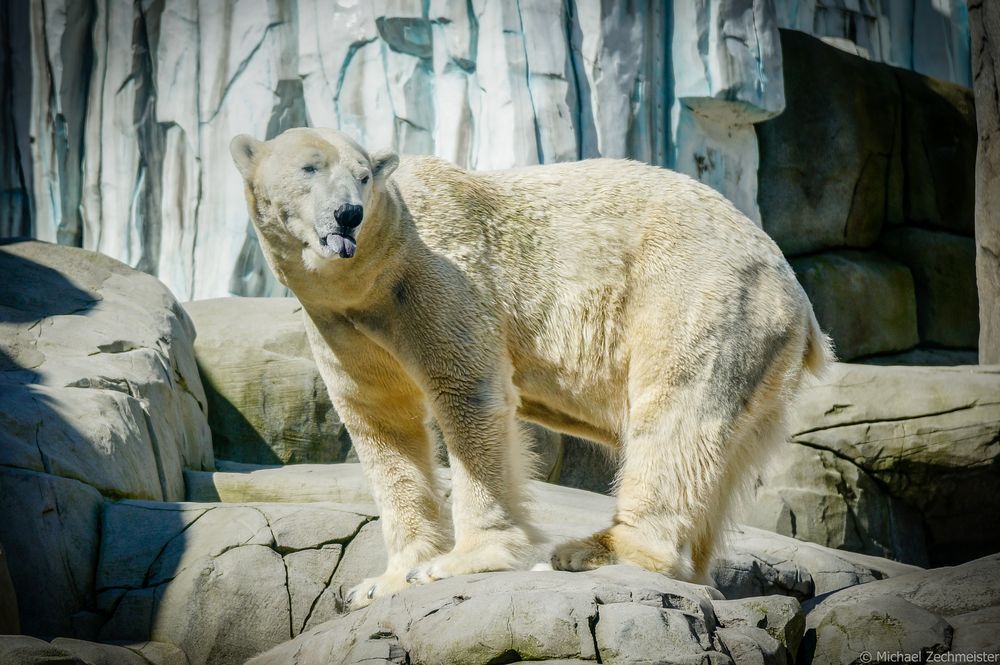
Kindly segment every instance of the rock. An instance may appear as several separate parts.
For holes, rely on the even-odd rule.
[[[5,91],[0,98],[0,124],[10,129],[29,126],[33,110],[31,97],[32,85],[31,62],[27,59],[13,55],[30,53],[30,4],[6,4],[0,11],[0,38],[7,47],[0,52],[0,90]],[[25,180],[22,175],[30,175],[30,170],[20,157],[30,151],[27,132],[7,130],[0,138],[0,237],[27,237],[31,232],[31,217],[29,196],[24,187],[31,180]]]
[[[756,126],[760,155],[758,199],[763,226],[786,254],[799,254],[844,247],[865,248],[877,241],[887,210],[898,208],[899,166],[893,163],[900,134],[899,110],[900,93],[890,69],[834,49],[805,34],[782,29],[781,39],[784,67],[786,110],[780,115]],[[823,92],[818,94],[814,83],[823,80]],[[824,160],[816,161],[816,154],[825,154]]]
[[[824,331],[832,337],[837,355],[842,360],[850,360],[861,356],[905,350],[916,345],[919,340],[913,279],[907,267],[874,254],[854,251],[837,251],[790,260],[791,264],[813,305],[818,320]]]
[[[712,575],[716,587],[729,599],[751,598],[757,596],[778,594],[804,600],[844,588],[915,571],[919,568],[882,558],[832,549],[786,537],[775,533],[741,525],[729,535],[729,546],[719,554],[713,566]]]
[[[906,223],[929,227],[967,236],[974,235],[975,171],[977,133],[972,91],[967,87],[895,68],[894,72],[902,95],[901,105],[902,137],[901,153],[905,179],[903,206]]]
[[[0,245],[0,272],[11,277],[0,284],[0,459],[5,488],[0,503],[10,518],[0,521],[0,537],[10,557],[10,572],[19,600],[22,630],[33,635],[87,635],[88,618],[79,613],[92,604],[99,532],[98,523],[102,495],[112,498],[181,499],[184,493],[182,468],[212,468],[213,460],[203,392],[192,349],[193,327],[170,293],[156,279],[94,252],[31,241],[15,241]]]
[[[316,368],[305,334],[301,308],[295,298],[223,298],[186,303],[185,308],[199,333],[195,342],[195,353],[206,389],[215,454],[222,459],[258,464],[311,463],[343,462],[351,449],[349,435],[332,407],[326,388]]]
[[[723,648],[729,655],[734,663],[757,663],[769,665],[783,665],[790,662],[791,657],[786,648],[779,642],[762,629],[743,626],[732,628],[720,628],[717,632],[718,639]]]
[[[552,481],[564,486],[610,495],[613,491],[614,478],[617,470],[616,453],[608,447],[573,437],[563,436],[563,451],[558,467],[553,474]]]
[[[791,444],[829,452],[859,469],[859,479],[867,475],[890,496],[916,511],[923,522],[929,561],[933,565],[961,562],[1000,549],[1000,505],[988,488],[997,482],[1000,426],[1000,371],[988,366],[926,368],[836,364],[821,383],[805,388],[793,411]],[[787,473],[781,480],[767,481],[777,487],[798,485],[803,490],[815,489],[811,484],[800,485]],[[856,486],[840,490],[847,495],[864,492]],[[816,518],[795,516],[796,522],[806,525]],[[870,542],[880,535],[875,531],[864,537]],[[900,514],[885,505],[885,516]],[[855,520],[854,525],[864,528],[864,520]]]
[[[684,649],[681,654],[726,661],[712,639],[717,627],[712,603],[719,598],[717,592],[630,567],[613,566],[585,573],[545,572],[516,572],[485,574],[448,579],[376,601],[372,606],[322,624],[250,662],[260,665],[266,663],[357,662],[363,655],[417,662],[512,662],[519,660],[575,659],[592,661],[599,653],[603,662],[651,662],[674,649]]]
[[[241,663],[256,654],[292,637],[289,592],[282,557],[268,546],[248,544],[224,552],[214,558],[202,559],[177,573],[176,577],[155,594],[150,614],[154,619],[150,638],[176,645],[184,651],[192,663]],[[107,630],[102,639],[136,639],[135,634],[117,633]],[[128,616],[112,616],[116,631],[122,629],[119,620],[128,621]],[[147,626],[137,627],[145,632]]]
[[[999,546],[989,526],[995,524],[995,500],[983,491],[991,482],[998,448],[989,442],[997,435],[996,372],[988,368],[918,368],[836,365],[820,385],[808,387],[796,406],[791,442],[775,457],[755,502],[741,517],[750,524],[828,546],[889,557],[921,565],[967,560]]]
[[[36,638],[20,635],[0,635],[0,661],[7,665],[90,665],[90,664],[64,650]]]
[[[951,646],[951,652],[958,653],[972,654],[979,653],[990,653],[1000,655],[1000,641],[996,640],[1000,632],[1000,607],[994,606],[955,616],[949,617],[949,622],[954,630]]]
[[[102,641],[132,641],[151,640],[177,645],[193,663],[238,663],[299,633],[312,616],[326,620],[338,610],[317,605],[321,595],[329,587],[345,546],[353,540],[370,516],[347,511],[331,504],[180,504],[126,501],[106,506],[97,581],[99,606],[109,617],[99,634]],[[234,630],[232,626],[245,626],[246,630]]]
[[[979,296],[980,327],[979,350],[981,363],[1000,363],[1000,186],[1000,106],[996,102],[1000,89],[1000,19],[1000,10],[995,3],[974,4],[968,8],[972,46],[974,79],[973,83],[978,132],[978,143],[975,182],[975,231],[977,250],[977,281]]]
[[[783,111],[785,104],[781,49],[774,9],[768,2],[736,3],[675,3],[669,13],[671,41],[668,75],[673,79],[670,131],[675,167],[720,191],[755,222],[761,223],[757,202],[758,144],[753,124],[773,117]],[[727,35],[723,41],[715,35]]]
[[[875,602],[865,601],[854,604],[842,604],[829,611],[821,623],[815,627],[816,635],[815,650],[811,652],[811,662],[856,662],[863,658],[862,653],[876,654],[880,652],[910,654],[939,653],[947,650],[952,628],[945,620],[900,598],[886,597]]]
[[[1000,607],[1000,555],[993,555],[960,566],[916,572],[840,591],[806,605],[806,634],[798,657],[811,662],[850,662],[864,651],[902,653],[944,653],[957,650],[949,617],[956,617],[955,622],[966,631],[972,644],[977,636],[968,628],[994,614],[989,612],[974,618],[968,615],[982,610]],[[995,632],[989,649],[996,649]]]
[[[605,605],[600,609],[599,620],[594,629],[594,639],[599,648],[601,662],[610,664],[623,663],[656,663],[667,653],[680,660],[695,659],[704,655],[706,643],[710,644],[710,634],[704,622],[677,609],[666,609],[631,603]]]
[[[94,578],[100,541],[99,522],[102,497],[95,489],[77,481],[32,471],[0,467],[0,516],[0,539],[3,543],[20,613],[20,629],[26,633],[36,635],[73,635],[71,616],[93,602]]]
[[[786,253],[794,255],[844,247],[865,248],[874,245],[884,224],[913,224],[971,236],[972,232],[973,171],[976,134],[972,98],[968,88],[866,60],[798,32],[781,31],[787,108],[783,114],[756,127],[760,146],[759,199],[763,225]],[[814,81],[823,80],[823,94],[817,94]],[[898,65],[910,68],[911,62],[888,59]],[[813,157],[821,151],[828,158],[818,163]],[[864,38],[862,29],[854,37]]]
[[[56,638],[50,643],[28,636],[0,634],[0,662],[9,665],[190,665],[187,656],[173,645],[155,642],[126,643],[122,644],[106,644],[66,638]]]
[[[174,645],[158,642],[145,641],[136,643],[123,643],[123,646],[141,655],[152,665],[190,665],[190,662],[185,654]]]
[[[844,459],[834,451],[789,442],[772,460],[754,501],[742,514],[742,520],[747,524],[829,547],[864,553],[924,566],[928,564],[927,544],[922,517],[919,512],[887,491],[881,482],[852,461]]]
[[[450,579],[380,600],[367,609],[344,615],[343,592],[362,578],[382,573],[386,560],[381,528],[357,464],[315,465],[307,477],[295,466],[252,470],[251,465],[220,464],[245,473],[219,472],[220,476],[243,475],[240,496],[267,497],[268,503],[176,503],[127,500],[104,505],[96,584],[95,616],[106,617],[97,637],[135,649],[145,640],[177,646],[192,663],[236,664],[274,647],[260,662],[307,662],[334,654],[337,662],[355,662],[362,658],[400,659],[408,656],[414,662],[486,662],[492,659],[565,659],[652,662],[668,647],[714,662],[784,663],[803,633],[798,601],[822,596],[846,587],[904,575],[919,569],[883,559],[829,549],[749,527],[734,528],[713,572],[719,590],[682,583],[636,568],[618,565],[582,574],[549,571],[496,573]],[[615,508],[612,497],[533,481],[535,523],[555,541],[584,536],[609,524]],[[301,478],[334,494],[338,484],[351,503],[282,503],[281,498],[302,499]],[[139,649],[151,662],[171,662],[178,654],[158,648],[156,658]],[[537,551],[538,561],[548,561],[548,545]],[[222,485],[203,478],[202,488]]]
[[[784,646],[789,654],[797,653],[801,637],[805,627],[804,615],[798,602],[793,598],[778,596],[770,596],[733,600],[720,600],[712,602],[717,619],[721,625],[727,628],[740,628],[761,629]]]
[[[57,638],[51,642],[51,645],[73,655],[89,665],[148,665],[149,661],[134,651],[121,646],[84,641],[75,639]]]
[[[284,466],[263,466],[231,463],[220,459],[218,472],[190,471],[185,474],[187,485],[187,500],[197,502],[306,502],[327,501],[339,503],[370,503],[372,499],[367,481],[354,464],[336,464],[332,465],[302,464]]]
[[[921,343],[948,347],[975,348],[979,337],[979,318],[975,268],[975,243],[973,239],[952,234],[915,228],[904,228],[885,233],[879,244],[888,255],[909,268],[913,277],[916,298],[918,328]]]
[[[322,594],[330,588],[333,575],[340,563],[343,546],[339,544],[328,544],[319,548],[291,552],[283,557],[287,572],[287,582],[291,614],[291,633],[297,634],[303,631],[311,618],[318,620],[322,617],[332,616],[333,612],[326,613],[321,606],[319,614],[313,611],[321,600]]]
[[[167,290],[156,280],[97,253],[25,240],[0,246],[0,272],[16,277],[0,285],[0,364],[4,370],[0,398],[1,464],[77,479],[112,497],[179,499],[183,497],[182,468],[212,468],[211,440],[204,413],[205,399],[192,350],[193,326]]]
[[[19,617],[16,594],[9,572],[6,555],[1,544],[0,546],[0,635],[20,633]]]

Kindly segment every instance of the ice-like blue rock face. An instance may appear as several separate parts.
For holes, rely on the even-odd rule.
[[[0,122],[13,130],[0,138],[0,236],[22,234],[98,250],[159,276],[180,299],[282,293],[262,259],[247,217],[240,178],[230,161],[227,142],[238,132],[268,138],[293,125],[327,126],[346,130],[371,149],[392,146],[403,152],[435,154],[471,169],[493,169],[594,157],[628,157],[679,169],[720,190],[757,221],[757,139],[752,125],[780,113],[785,106],[778,26],[803,29],[878,59],[967,82],[968,44],[964,10],[958,0],[895,2],[888,0],[683,0],[292,0],[278,3],[261,0],[93,2],[15,0],[0,7],[4,90],[30,90],[30,105],[8,93],[0,102]],[[24,213],[24,200],[30,200],[31,220]]]

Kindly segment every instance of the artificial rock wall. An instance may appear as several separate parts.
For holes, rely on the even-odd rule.
[[[10,0],[0,10],[0,236],[25,235],[98,250],[157,276],[182,300],[232,294],[273,295],[281,292],[262,260],[245,211],[241,183],[228,155],[228,140],[241,131],[268,138],[294,125],[338,126],[372,148],[392,146],[404,152],[433,153],[467,167],[485,169],[601,156],[629,157],[682,170],[716,187],[758,222],[758,141],[753,125],[778,115],[786,107],[778,26],[792,26],[869,57],[964,82],[969,77],[964,5],[956,0],[940,2],[872,0],[714,0],[702,3],[656,0],[383,0],[376,2],[300,0],[134,0]]]

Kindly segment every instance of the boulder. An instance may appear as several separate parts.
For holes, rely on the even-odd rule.
[[[193,354],[194,327],[168,290],[154,278],[98,253],[34,241],[5,241],[0,248],[0,308],[0,472],[4,489],[0,496],[0,539],[8,553],[10,574],[18,596],[22,631],[37,635],[72,635],[75,628],[70,618],[91,603],[99,535],[98,518],[102,497],[181,500],[184,495],[183,468],[213,468],[211,441],[205,410],[206,402]]]
[[[563,436],[562,454],[556,467],[551,474],[549,480],[561,485],[609,495],[613,493],[614,480],[618,466],[616,451],[605,446],[571,436]]]
[[[345,546],[372,517],[329,504],[183,504],[125,501],[109,505],[104,509],[100,561],[97,570],[98,609],[109,616],[100,633],[101,641],[155,641],[177,645],[193,663],[243,663],[247,658],[295,636],[314,615],[319,621],[330,617],[324,605],[317,608],[317,600],[330,583]]]
[[[902,142],[896,149],[900,151],[905,175],[902,205],[905,223],[940,229],[972,238],[974,234],[975,174],[977,138],[975,108],[972,90],[964,86],[902,69],[893,70],[901,95]]]
[[[863,356],[906,350],[919,342],[913,278],[905,266],[872,253],[839,250],[791,260],[791,265],[812,303],[818,320],[824,331],[832,337],[837,355],[842,360],[849,360]]]
[[[899,117],[900,91],[890,68],[845,53],[803,33],[781,29],[786,108],[778,117],[756,125],[760,154],[758,198],[763,226],[786,254],[794,255],[844,247],[863,248],[875,244],[886,216],[899,217],[899,189],[902,184],[899,161],[900,125]],[[816,81],[822,81],[822,91],[817,88]]]
[[[798,601],[792,598],[780,596],[770,596],[731,600],[717,600],[712,602],[718,622],[728,628],[747,628],[764,630],[784,647],[788,654],[794,655],[798,650],[800,640],[804,630],[804,614]]]
[[[207,392],[209,422],[212,430],[216,456],[229,461],[261,465],[331,463],[357,460],[348,432],[336,413],[312,355],[305,332],[301,307],[295,298],[221,298],[186,303],[185,307],[198,332],[194,350]],[[562,449],[562,437],[537,425],[526,424],[526,432],[533,447],[538,453],[542,476],[548,477],[559,462]],[[444,462],[447,458],[441,441],[436,444]]]
[[[917,565],[928,565],[927,545],[922,517],[917,510],[890,494],[880,482],[852,461],[844,459],[834,452],[789,442],[772,460],[754,501],[745,509],[741,519],[748,524],[830,547],[890,558]]]
[[[916,572],[844,590],[806,604],[806,633],[798,656],[806,662],[855,662],[866,651],[872,654],[883,652],[908,654],[912,658],[929,653],[943,654],[951,651],[968,654],[969,649],[983,649],[979,653],[997,653],[1000,648],[995,632],[987,639],[980,631],[995,625],[1000,607],[1000,553],[958,566]]]
[[[759,491],[757,501],[743,519],[752,524],[827,545],[933,565],[959,563],[1000,549],[1000,500],[992,489],[1000,479],[1000,368],[992,366],[940,367],[905,367],[835,364],[821,382],[806,387],[795,406],[791,423],[792,436]]]
[[[72,615],[92,605],[100,536],[99,523],[102,498],[98,491],[78,481],[32,471],[0,467],[0,516],[0,539],[3,543],[20,613],[20,629],[30,635],[74,635]]]
[[[965,654],[986,653],[1000,654],[1000,642],[997,638],[1000,633],[1000,606],[993,606],[950,617],[948,621],[954,629],[951,647],[952,652]]]
[[[971,236],[973,232],[974,172],[976,157],[976,122],[972,93],[968,88],[858,57],[800,32],[781,30],[786,108],[780,116],[756,125],[760,154],[758,198],[763,225],[787,254],[795,255],[845,247],[864,248],[874,245],[885,225],[911,224]]]
[[[207,394],[209,423],[212,429],[215,454],[222,459],[257,464],[320,463],[341,462],[348,458],[350,440],[346,430],[333,408],[312,356],[305,334],[301,307],[294,298],[221,298],[186,303],[185,308],[199,333],[195,342],[195,353]]]
[[[916,298],[918,328],[921,343],[947,347],[974,349],[978,345],[979,329],[978,296],[976,287],[975,242],[972,238],[948,233],[917,228],[902,228],[885,232],[879,244],[886,254],[909,268],[913,277]]]
[[[11,276],[0,284],[0,370],[0,464],[63,476],[89,484],[107,496],[177,500],[184,497],[182,468],[212,468],[211,438],[205,416],[206,400],[193,356],[193,326],[168,290],[155,279],[98,253],[33,241],[16,241],[0,245],[0,273]]]

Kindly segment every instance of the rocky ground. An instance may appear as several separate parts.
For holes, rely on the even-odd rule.
[[[180,308],[157,281],[87,252],[28,242],[0,246],[0,271],[19,279],[0,283],[0,545],[0,663],[169,664],[416,662],[510,663],[525,660],[620,663],[840,663],[861,659],[864,651],[918,654],[1000,653],[1000,546],[995,493],[1000,426],[1000,375],[995,367],[838,366],[824,383],[808,390],[795,414],[794,435],[743,521],[757,525],[735,527],[714,569],[715,588],[686,584],[626,566],[576,574],[541,570],[474,575],[411,589],[351,614],[343,613],[342,590],[385,566],[378,518],[359,468],[316,379],[290,301],[231,300]],[[535,481],[535,519],[555,540],[588,534],[609,521],[614,499],[597,493]],[[560,481],[579,471],[576,444],[539,431],[546,477]],[[248,422],[255,436],[235,461],[213,459],[212,436],[236,453]],[[296,431],[332,435],[338,442],[334,453],[290,435]],[[283,387],[272,401],[268,384]]]

